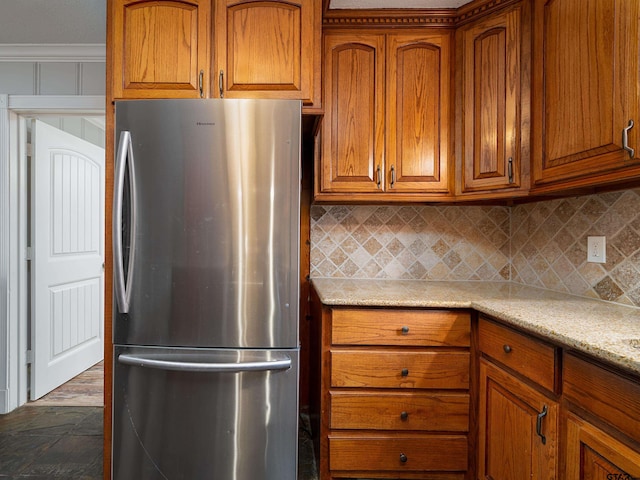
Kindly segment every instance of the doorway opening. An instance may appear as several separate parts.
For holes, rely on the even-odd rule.
[[[26,399],[31,406],[103,406],[104,272],[104,165],[105,115],[78,115],[30,114],[19,116],[20,142],[26,142],[19,159],[23,190],[20,194],[25,205],[20,216],[27,257],[24,267],[25,278],[22,283],[26,315],[22,321],[27,352],[26,381],[20,383],[27,388]]]

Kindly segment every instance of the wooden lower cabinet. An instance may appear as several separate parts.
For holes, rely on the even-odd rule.
[[[340,472],[359,471],[370,476],[370,472],[377,474],[384,472],[393,472],[393,478],[402,478],[403,474],[410,472],[422,474],[426,471],[454,472],[467,470],[467,454],[468,444],[466,435],[432,435],[426,434],[404,435],[364,434],[344,435],[331,435],[329,437],[330,459],[330,469],[334,472]]]
[[[564,357],[563,388],[563,399],[566,407],[565,426],[566,480],[634,480],[640,478],[640,383],[636,377],[632,377],[582,357],[567,353]]]
[[[519,379],[485,360],[480,359],[479,444],[478,478],[497,480],[553,480],[557,479],[558,423],[558,403],[549,398]]]
[[[632,480],[640,478],[640,452],[631,448],[616,438],[591,424],[574,414],[569,414],[566,421],[566,480]]]
[[[470,446],[469,440],[470,420],[470,313],[466,311],[367,308],[323,307],[321,315],[321,412],[319,472],[320,480],[385,478],[390,479],[468,480]]]

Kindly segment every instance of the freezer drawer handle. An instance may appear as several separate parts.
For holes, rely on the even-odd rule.
[[[129,310],[134,262],[136,231],[136,200],[134,166],[133,152],[130,131],[121,131],[115,164],[113,216],[113,245],[114,267],[114,291],[119,311],[126,314]],[[127,278],[125,280],[122,234],[123,203],[125,179],[127,168],[129,173],[130,213],[130,240],[130,246],[128,264]]]
[[[291,358],[288,358],[270,361],[244,362],[239,363],[217,362],[194,362],[163,360],[141,356],[121,354],[117,357],[119,362],[127,365],[176,371],[212,373],[221,372],[229,372],[233,373],[237,372],[260,371],[285,370],[291,368]]]

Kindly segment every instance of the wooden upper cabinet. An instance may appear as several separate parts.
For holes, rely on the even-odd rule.
[[[320,60],[321,2],[315,0],[267,1],[241,0],[217,0],[215,16],[215,42],[214,97],[223,96],[227,98],[270,98],[301,99],[305,105],[319,105],[320,85]]]
[[[536,0],[534,14],[534,116],[533,159],[535,184],[544,191],[547,183],[561,181],[563,186],[586,186],[640,176],[640,107],[638,94],[640,43],[639,39],[640,3],[636,0]],[[623,144],[623,132],[632,122],[636,125],[628,130],[628,144],[635,149],[634,156],[625,150]]]
[[[384,157],[384,73],[385,35],[365,34],[326,34],[324,41],[324,94],[323,103],[326,111],[322,133],[322,153],[320,179],[322,192],[363,193],[377,193],[382,191],[382,172]]]
[[[112,0],[111,7],[112,22],[110,27],[112,59],[112,95],[114,99],[125,98],[196,98],[208,95],[209,73],[209,35],[211,16],[211,2],[207,0]]]
[[[450,34],[434,33],[430,34],[391,34],[387,35],[386,86],[386,190],[390,192],[434,192],[447,193],[449,189],[448,162],[450,145],[450,73],[451,67]]]
[[[484,18],[465,27],[458,33],[461,44],[462,107],[464,113],[461,117],[461,167],[457,194],[506,190],[513,196],[513,190],[521,188],[526,193],[529,177],[529,152],[528,145],[529,133],[528,68],[522,68],[523,62],[529,62],[528,41],[523,41],[523,30],[529,31],[523,20],[523,6],[518,7]]]
[[[324,98],[325,115],[322,133],[322,151],[316,186],[316,200],[420,200],[426,195],[449,196],[450,112],[450,31],[437,31],[432,33],[390,33],[364,34],[357,32],[326,33],[324,40]]]

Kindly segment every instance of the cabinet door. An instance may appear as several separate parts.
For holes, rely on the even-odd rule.
[[[462,31],[463,102],[462,131],[463,135],[462,150],[461,189],[462,193],[518,188],[521,184],[520,171],[522,162],[521,153],[521,6],[509,11],[485,18]]]
[[[387,192],[449,192],[450,118],[450,32],[430,34],[388,34],[387,41],[386,74],[387,78],[386,95],[386,171],[385,176],[388,180]]]
[[[541,94],[534,96],[534,171],[536,184],[591,176],[591,180],[575,181],[576,186],[601,183],[605,181],[628,178],[632,166],[636,170],[632,175],[638,175],[638,161],[640,157],[638,76],[640,4],[637,0],[536,0],[534,15],[534,91]],[[633,156],[623,149],[623,132],[631,120],[636,125],[628,131],[628,143],[636,148]]]
[[[163,1],[141,0],[114,0],[111,4],[113,21],[110,28],[112,43],[111,53],[113,73],[113,98],[196,98],[208,95],[210,2],[206,0],[167,0]]]
[[[570,413],[567,418],[566,461],[566,480],[590,480],[595,479],[628,480],[640,478],[640,452],[632,449],[617,439]]]
[[[498,480],[520,480],[524,479],[541,480],[555,480],[557,467],[557,418],[558,404],[506,372],[481,359],[480,370],[479,439],[478,478]]]
[[[320,58],[321,3],[313,0],[294,0],[290,1],[276,0],[261,1],[247,0],[216,0],[215,53],[216,62],[215,74],[218,79],[216,96],[231,98],[264,98],[301,99],[306,104],[314,104],[316,90],[320,91],[318,75]]]
[[[382,192],[385,186],[384,171],[384,85],[385,35],[367,34],[326,34],[324,42],[324,104],[327,115],[324,119],[320,192],[371,193]]]

